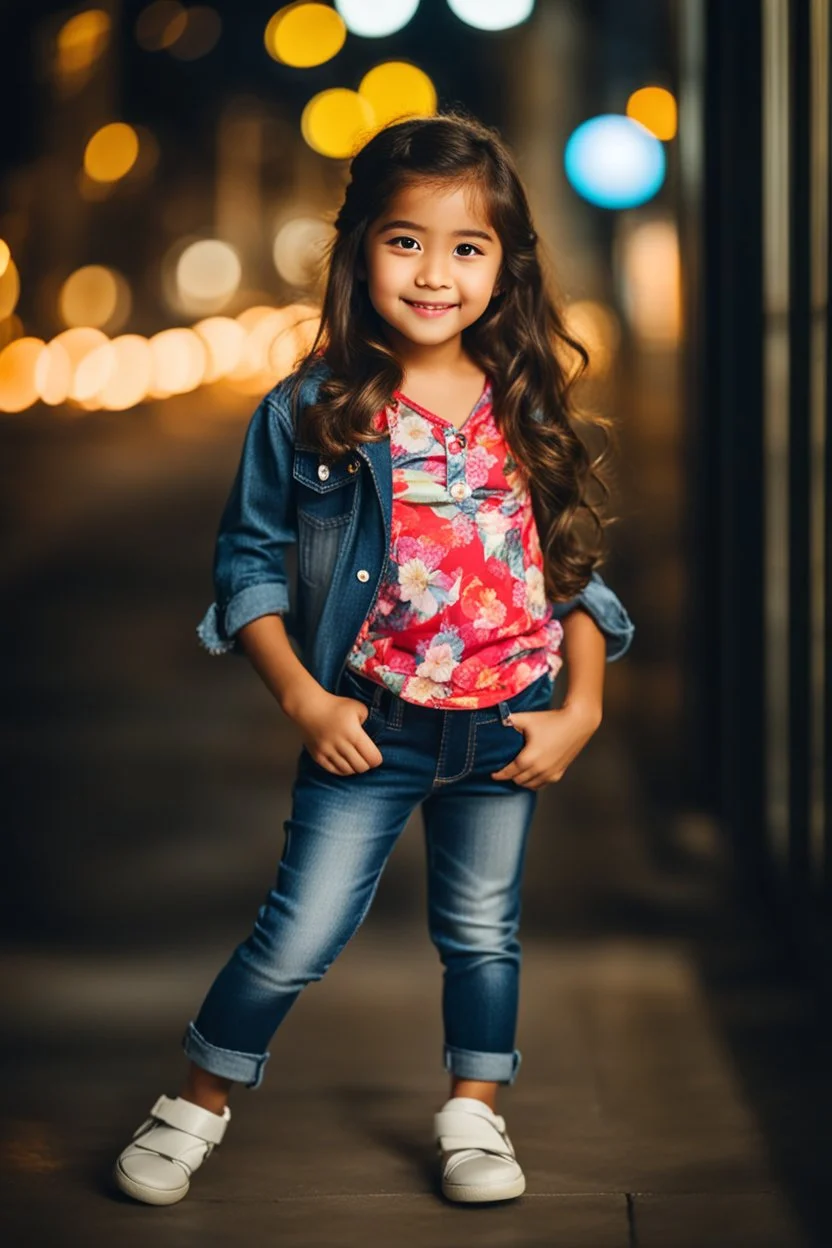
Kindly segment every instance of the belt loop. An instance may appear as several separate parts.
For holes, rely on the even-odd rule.
[[[511,711],[507,701],[500,701],[498,704],[499,715],[503,725],[506,726],[512,727],[513,725],[511,718]]]

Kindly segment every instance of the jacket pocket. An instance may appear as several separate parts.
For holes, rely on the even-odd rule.
[[[346,527],[351,519],[351,512],[329,517],[321,517],[313,512],[299,508],[297,513],[298,525],[298,570],[300,578],[307,586],[327,588],[330,584]]]

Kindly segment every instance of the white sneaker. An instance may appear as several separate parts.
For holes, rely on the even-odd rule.
[[[151,1115],[136,1131],[131,1142],[118,1157],[113,1172],[114,1181],[123,1192],[137,1200],[156,1205],[168,1205],[180,1200],[188,1193],[191,1176],[222,1140],[231,1114],[228,1106],[218,1115],[179,1097],[173,1098],[161,1095],[152,1108]]]
[[[496,1114],[483,1101],[468,1097],[451,1097],[434,1117],[434,1134],[442,1167],[442,1193],[451,1200],[462,1202],[494,1201],[510,1199],[521,1195],[525,1189],[525,1176],[515,1157],[514,1148],[507,1133],[504,1118]]]

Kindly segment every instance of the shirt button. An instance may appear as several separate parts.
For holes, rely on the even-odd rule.
[[[462,448],[461,442],[453,438],[448,444],[448,449],[452,454],[456,454],[460,452]]]
[[[451,487],[449,492],[453,498],[461,500],[469,494],[469,488],[465,482],[457,482]]]
[[[328,479],[330,475],[330,471],[329,467],[322,463],[318,468],[318,476],[320,480],[324,481]]]
[[[369,579],[369,572],[364,569],[360,569],[356,574],[359,581],[363,582],[367,582]]]

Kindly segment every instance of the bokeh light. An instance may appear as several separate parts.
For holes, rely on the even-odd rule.
[[[70,355],[63,343],[54,338],[50,343],[46,344],[37,362],[35,381],[38,394],[44,403],[53,406],[66,402],[72,381],[73,367]]]
[[[573,132],[566,145],[564,160],[567,178],[578,194],[595,205],[611,209],[631,208],[645,203],[657,193],[664,181],[666,160],[662,143],[640,124],[620,114],[604,114],[586,121]]]
[[[242,275],[242,267],[238,252],[229,244],[219,239],[201,239],[189,244],[182,250],[176,263],[175,276],[178,303],[186,310],[196,312],[209,312],[218,310],[225,305],[238,289]]]
[[[88,265],[77,270],[65,280],[59,294],[59,312],[64,323],[69,327],[87,325],[98,328],[106,328],[111,332],[121,328],[129,317],[132,301],[129,287],[123,276],[115,270],[99,265]]]
[[[677,106],[675,98],[671,92],[661,87],[650,86],[639,89],[629,97],[626,108],[626,115],[644,126],[660,140],[668,141],[674,138],[677,132]]]
[[[168,47],[170,55],[182,61],[193,61],[209,53],[216,45],[220,37],[222,29],[221,19],[216,9],[203,5],[196,5],[185,9],[186,23],[182,32]]]
[[[335,7],[343,19],[350,33],[364,37],[383,37],[394,33],[404,28],[413,17],[419,5],[419,0],[384,0],[383,5],[376,0],[335,0]]]
[[[569,332],[586,346],[590,359],[584,377],[600,377],[608,374],[619,348],[621,339],[621,327],[613,310],[607,305],[594,300],[575,300],[566,307],[566,322]]]
[[[320,316],[316,310],[304,305],[292,305],[287,309],[293,319],[279,331],[270,343],[267,361],[268,368],[276,380],[285,377],[296,368],[300,357],[308,354],[320,326]]]
[[[457,17],[467,24],[478,29],[490,31],[506,30],[527,20],[534,9],[534,0],[448,0],[448,6]]]
[[[669,219],[656,219],[635,224],[624,231],[620,247],[623,282],[623,304],[634,331],[646,346],[673,348],[679,341],[681,330],[681,280],[678,233],[675,223]]]
[[[9,317],[16,307],[20,293],[20,282],[18,270],[14,261],[9,256],[4,270],[0,278],[0,320]]]
[[[206,384],[213,382],[232,371],[239,363],[246,339],[246,330],[237,320],[226,317],[210,317],[197,322],[192,328],[203,341],[207,352],[207,362],[203,380]]]
[[[109,340],[84,355],[75,369],[70,393],[70,397],[88,407],[100,406],[98,395],[116,373],[116,355]]]
[[[56,67],[59,75],[64,78],[85,76],[105,50],[109,41],[111,30],[111,19],[108,13],[101,9],[88,9],[69,18],[59,30],[56,41]]]
[[[11,257],[10,249],[8,245],[4,240],[0,239],[0,278],[6,270]]]
[[[203,341],[192,329],[174,328],[155,333],[149,340],[152,366],[150,395],[157,398],[188,392],[196,388],[202,383],[208,363],[207,349]]]
[[[37,401],[38,395],[35,377],[39,357],[45,345],[42,339],[33,337],[23,337],[15,340],[0,351],[0,410],[11,412],[22,411]]]
[[[301,119],[301,131],[304,139],[312,149],[322,155],[337,159],[350,159],[377,129],[374,109],[367,98],[357,92],[342,88],[332,88],[323,91],[312,97],[305,106]]]
[[[65,351],[70,363],[70,374],[66,393],[57,398],[53,396],[59,393],[59,370],[50,376],[53,397],[52,402],[59,403],[68,398],[75,400],[80,398],[77,388],[78,375],[86,358],[92,353],[109,343],[107,335],[100,330],[92,327],[82,326],[65,330],[56,336],[49,345],[51,349],[58,347]]]
[[[150,345],[146,339],[138,335],[129,334],[115,338],[110,345],[115,367],[104,385],[95,396],[101,407],[115,411],[125,410],[141,402],[147,395],[151,386],[153,374],[153,359]]]
[[[135,129],[126,123],[114,122],[106,125],[98,130],[87,143],[84,156],[84,168],[87,175],[95,181],[106,183],[115,182],[126,175],[137,160],[139,149],[139,140]]]
[[[343,19],[335,9],[321,3],[297,3],[287,5],[276,12],[267,24],[264,36],[265,47],[272,58],[279,62],[299,68],[306,68],[322,64],[331,59],[339,52],[346,39],[347,29]]]
[[[429,76],[417,66],[405,61],[390,61],[375,66],[363,78],[359,86],[359,94],[370,103],[374,115],[376,128],[382,128],[398,118],[409,116],[430,116],[436,112],[437,102],[436,90]]]
[[[169,47],[182,35],[186,28],[188,19],[184,6],[176,0],[155,0],[141,12],[136,22],[135,31],[137,42],[145,51],[159,51]]]
[[[290,285],[302,287],[313,285],[321,278],[327,246],[333,239],[334,227],[318,217],[294,217],[281,225],[275,237],[273,247],[273,260],[279,276]]]

